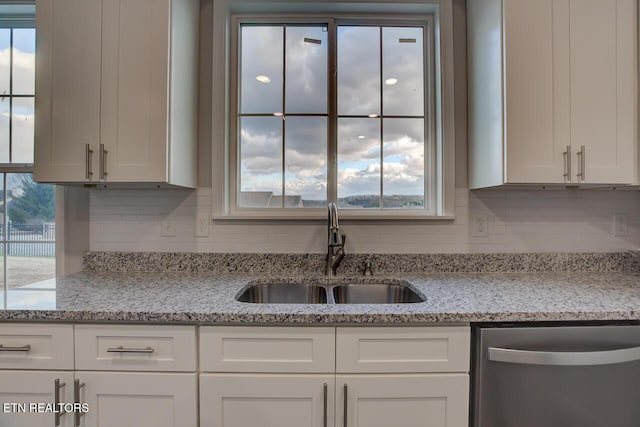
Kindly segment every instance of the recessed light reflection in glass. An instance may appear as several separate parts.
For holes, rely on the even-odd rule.
[[[385,80],[385,84],[388,85],[395,85],[398,81],[398,79],[396,78],[389,78]]]
[[[281,112],[276,112],[272,114],[275,116],[280,117],[284,116],[283,115],[283,113]]]
[[[369,114],[368,117],[371,118],[376,118],[379,116],[376,114]]]
[[[271,82],[271,80],[268,76],[262,75],[258,75],[257,77],[256,75],[256,80],[257,80],[262,83],[267,84]]]
[[[360,139],[365,139],[365,136],[363,135],[358,135],[357,138]]]

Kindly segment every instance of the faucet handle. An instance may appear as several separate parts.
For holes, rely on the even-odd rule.
[[[345,246],[343,242],[345,237],[340,235],[338,230],[336,229],[332,229],[329,235],[329,241],[328,243],[329,247],[340,247]]]
[[[345,247],[347,237],[346,234],[342,234],[341,236],[341,240],[340,247],[343,248],[344,248],[344,245]]]

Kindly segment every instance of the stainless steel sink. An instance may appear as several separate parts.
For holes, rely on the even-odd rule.
[[[368,281],[362,282],[330,283],[257,283],[250,286],[237,296],[236,300],[240,302],[251,303],[288,304],[403,304],[425,302],[425,298],[410,287],[409,283],[405,283],[394,280],[389,283]]]
[[[326,289],[322,286],[311,284],[275,284],[257,284],[248,288],[241,294],[236,299],[241,302],[253,303],[294,304],[327,304],[327,294]]]
[[[404,285],[394,284],[369,283],[367,284],[347,284],[334,286],[332,290],[332,295],[336,304],[395,304],[418,303],[426,301],[423,297],[419,295],[409,287]]]

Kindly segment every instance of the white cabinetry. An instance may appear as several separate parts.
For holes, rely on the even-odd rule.
[[[80,392],[80,401],[89,405],[89,411],[80,418],[80,427],[113,427],[117,426],[156,427],[197,427],[197,389],[196,374],[156,373],[89,372],[77,371],[76,378],[82,385]]]
[[[36,120],[35,179],[41,182],[168,185],[196,187],[197,83],[199,4],[196,0],[37,0],[36,24],[38,35]]]
[[[38,413],[0,412],[0,426],[23,427],[55,426],[110,427],[116,426],[157,427],[197,427],[197,391],[196,334],[194,326],[82,325],[62,324],[55,325],[2,323],[0,327],[0,390],[4,402],[25,403],[88,403],[88,413],[62,413],[57,421],[53,412]]]
[[[78,400],[89,405],[89,411],[80,418],[82,427],[138,426],[169,427],[197,427],[196,333],[194,326],[88,325],[75,325],[76,380],[80,386]]]
[[[202,374],[200,380],[201,427],[245,427],[249,426],[272,427],[317,427],[332,426],[334,418],[334,375],[294,374]]]
[[[637,47],[637,1],[631,0],[469,0],[468,5],[469,122],[469,177],[471,189],[508,184],[564,184],[569,185],[634,184],[637,179]]]
[[[200,390],[200,427],[242,427],[250,425],[273,426],[379,426],[400,425],[409,427],[418,426],[468,427],[469,361],[469,327],[416,327],[320,328],[200,327],[201,363]]]
[[[12,407],[6,413],[3,406],[0,410],[0,426],[23,427],[42,427],[56,426],[69,427],[73,425],[73,415],[41,411],[30,407],[30,404],[50,404],[73,402],[73,368],[74,364],[73,353],[73,325],[49,325],[22,323],[0,325],[0,393],[2,403],[13,403],[21,405]]]
[[[336,375],[337,393],[336,426],[356,426],[379,427],[397,426],[410,427],[468,427],[468,404],[469,396],[468,373],[446,374]]]
[[[2,403],[12,403],[23,405],[24,412],[17,406],[9,409],[6,413],[3,407],[0,411],[0,426],[19,427],[49,427],[54,426],[69,427],[73,426],[73,414],[59,414],[57,419],[55,413],[42,411],[32,411],[30,405],[35,403],[50,404],[65,402],[73,402],[73,385],[74,377],[72,371],[38,371],[0,370],[0,394]],[[58,387],[59,393],[56,400],[56,386]]]

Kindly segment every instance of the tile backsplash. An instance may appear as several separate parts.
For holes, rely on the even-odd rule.
[[[456,189],[456,217],[455,221],[437,222],[400,221],[396,222],[342,222],[341,228],[348,236],[347,253],[494,253],[517,252],[616,252],[640,247],[640,192],[623,190],[571,191],[480,190]],[[176,190],[93,190],[90,196],[91,235],[90,251],[301,253],[323,253],[326,249],[326,225],[319,223],[295,221],[275,223],[215,221],[210,226],[209,237],[195,237],[195,219],[198,214],[209,214],[211,204],[210,189],[202,188],[196,191]],[[475,218],[487,219],[487,237],[475,237],[472,227]],[[162,237],[162,223],[169,216],[174,217],[175,236]],[[614,230],[615,214],[627,225]]]

